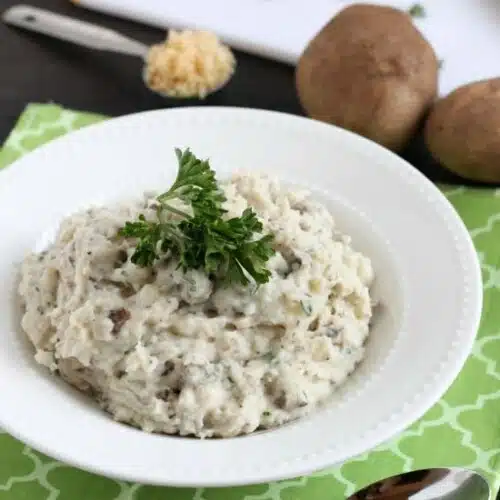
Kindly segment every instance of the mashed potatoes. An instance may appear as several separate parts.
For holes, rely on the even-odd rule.
[[[152,220],[155,216],[153,196],[118,206],[93,208],[65,219],[54,242],[44,253],[30,255],[23,264],[19,291],[25,307],[22,326],[36,349],[36,360],[97,400],[114,418],[151,432],[209,437],[228,437],[274,427],[304,415],[326,401],[362,360],[372,312],[369,288],[374,278],[370,260],[352,249],[348,238],[340,234],[328,209],[308,198],[306,193],[292,192],[264,175],[239,175],[223,185],[229,217],[239,216],[246,207],[254,207],[266,231],[274,234],[275,255],[267,263],[272,275],[268,283],[260,286],[219,286],[198,270],[181,271],[175,259],[158,260],[152,268],[140,268],[130,262],[134,241],[117,237],[117,230],[140,212]]]

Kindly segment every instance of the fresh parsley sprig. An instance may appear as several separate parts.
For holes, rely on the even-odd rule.
[[[226,212],[222,206],[225,198],[217,183],[214,172],[207,161],[196,158],[188,148],[184,151],[176,149],[178,164],[177,176],[170,189],[157,197],[157,221],[149,221],[141,214],[136,221],[128,221],[119,231],[119,236],[136,239],[136,246],[131,259],[134,264],[144,267],[149,267],[164,254],[169,253],[179,260],[179,266],[185,271],[189,269],[201,269],[208,275],[213,278],[246,285],[252,280],[259,284],[267,283],[271,274],[265,265],[274,252],[272,245],[273,236],[269,234],[257,237],[264,227],[252,209],[246,209],[240,217],[227,219],[222,217]],[[174,200],[181,201],[181,207],[171,205]]]

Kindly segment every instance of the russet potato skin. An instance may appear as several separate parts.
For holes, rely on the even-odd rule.
[[[358,133],[395,151],[401,150],[411,138],[437,95],[439,63],[433,48],[415,27],[411,17],[401,10],[389,7],[365,4],[355,4],[344,9],[327,24],[308,45],[299,60],[296,71],[296,87],[301,105],[310,117],[333,124]]]
[[[466,179],[490,183],[500,183],[500,77],[468,84],[457,89],[437,102],[431,112],[425,126],[425,141],[429,150],[434,158],[444,167]]]

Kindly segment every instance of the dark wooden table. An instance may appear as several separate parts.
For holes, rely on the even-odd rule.
[[[0,24],[0,144],[6,136],[25,105],[30,102],[54,102],[68,107],[115,116],[164,107],[184,106],[194,104],[162,99],[145,89],[140,78],[141,61],[137,58],[89,50]],[[198,104],[203,105],[250,107],[276,110],[296,114],[302,114],[294,89],[294,71],[291,67],[247,54],[237,53],[238,68],[229,86]],[[107,26],[149,44],[162,40],[165,32],[142,25],[110,17],[76,7],[67,0],[28,0],[30,4]],[[434,181],[455,183],[461,181],[442,169],[432,161],[418,137],[402,155]],[[0,0],[0,12],[17,2],[13,0]]]

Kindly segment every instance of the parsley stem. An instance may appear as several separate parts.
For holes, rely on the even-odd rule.
[[[180,216],[186,218],[190,217],[191,216],[187,213],[173,207],[172,206],[165,203],[162,203],[162,208],[167,210]]]
[[[177,197],[177,194],[175,193],[175,189],[170,189],[170,190],[158,196],[157,199],[160,203],[162,203],[170,199]]]

